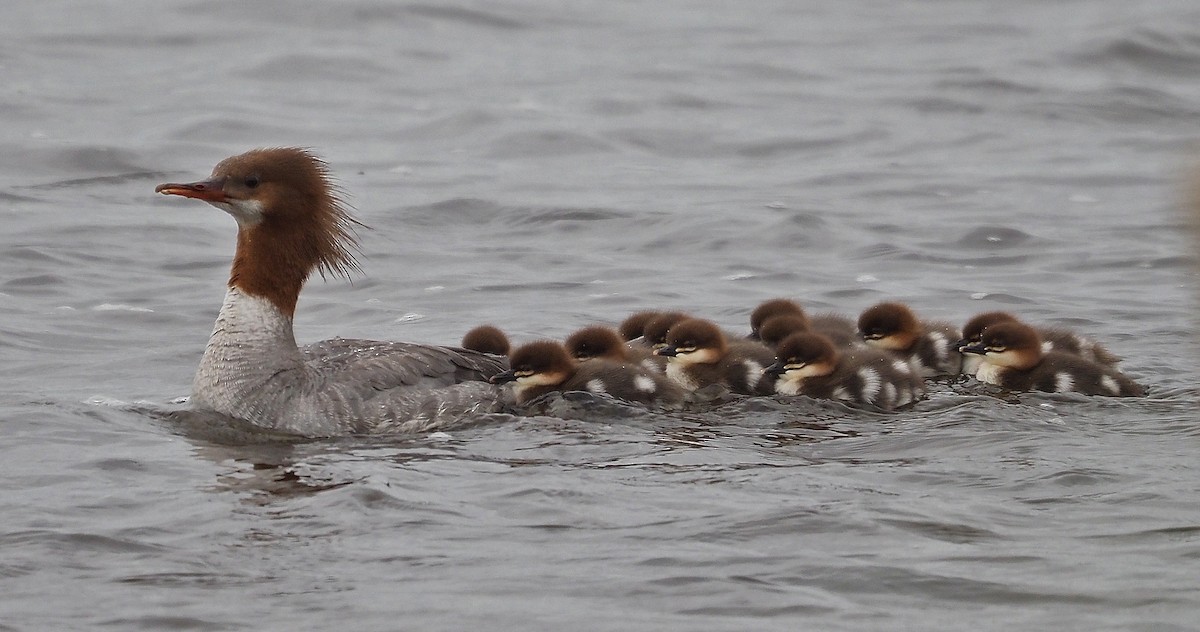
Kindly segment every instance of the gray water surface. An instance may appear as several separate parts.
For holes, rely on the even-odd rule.
[[[1200,432],[1194,326],[1195,248],[1179,204],[1200,118],[1200,7],[1193,2],[573,2],[12,2],[0,27],[0,458],[7,476],[0,499],[0,630],[580,629],[585,630],[1200,630]],[[430,435],[300,442],[246,432],[200,415],[177,415],[221,301],[236,227],[212,207],[154,195],[156,183],[203,177],[220,158],[264,145],[306,145],[327,158],[363,222],[363,279],[310,283],[298,306],[296,337],[304,343],[338,335],[454,344],[469,327],[492,321],[519,341],[556,336],[648,308],[682,308],[740,330],[759,300],[790,295],[810,308],[855,314],[879,300],[906,300],[924,317],[957,321],[993,308],[1081,331],[1106,343],[1151,394],[1136,400],[997,392],[942,383],[913,410],[884,415],[824,402],[746,399],[684,414],[642,413],[600,401],[561,401],[536,417],[495,416]]]

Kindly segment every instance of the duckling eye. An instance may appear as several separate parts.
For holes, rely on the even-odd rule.
[[[257,187],[260,183],[259,177],[255,176],[248,176],[244,181],[244,185],[248,188],[253,189]]]

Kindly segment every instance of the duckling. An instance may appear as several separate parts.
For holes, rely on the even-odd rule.
[[[575,332],[566,339],[564,344],[570,356],[581,362],[596,358],[600,358],[619,363],[629,363],[636,364],[660,374],[665,372],[666,358],[654,355],[651,349],[640,345],[632,346],[621,340],[621,336],[611,328],[597,325],[586,327]]]
[[[733,392],[747,395],[771,393],[769,381],[764,380],[762,369],[774,360],[773,353],[761,343],[746,341],[731,344],[717,325],[710,321],[695,318],[682,320],[670,328],[664,347],[656,349],[655,353],[668,358],[666,376],[687,390],[697,390],[713,384],[721,384]]]
[[[868,348],[839,350],[827,336],[811,332],[799,332],[789,336],[779,343],[776,353],[777,361],[764,371],[771,381],[775,392],[786,395],[804,395],[821,399],[833,399],[872,405],[888,411],[914,402],[924,395],[924,384],[918,370],[911,361],[897,357],[883,350]]]
[[[858,318],[858,331],[868,345],[893,352],[898,356],[914,360],[925,377],[958,375],[961,369],[962,356],[954,344],[961,336],[959,331],[948,323],[933,321],[920,321],[906,304],[895,302],[884,302],[868,308]]]
[[[668,333],[672,326],[691,317],[687,313],[675,311],[661,313],[647,322],[643,331],[643,342],[651,348],[656,350],[666,346]]]
[[[684,391],[664,377],[631,364],[622,364],[599,358],[583,363],[576,363],[559,342],[543,340],[528,343],[513,350],[508,358],[511,369],[493,376],[490,381],[494,384],[514,383],[513,391],[518,403],[523,404],[552,391],[584,391],[608,395],[628,401],[646,404],[678,404],[686,397]]]
[[[481,325],[472,329],[465,334],[461,342],[460,347],[467,349],[499,356],[507,356],[511,346],[508,337],[497,327],[490,325]]]
[[[1044,352],[1057,351],[1072,354],[1103,365],[1114,367],[1120,362],[1120,358],[1113,354],[1098,342],[1065,329],[1034,326],[1041,339]],[[1011,313],[1000,311],[981,313],[975,316],[967,322],[962,331],[963,338],[955,345],[960,349],[966,346],[976,344],[981,340],[983,331],[995,324],[1002,322],[1016,322],[1020,320]],[[983,358],[974,354],[967,354],[963,361],[963,373],[972,375],[976,373]]]
[[[810,322],[807,317],[790,314],[782,314],[773,316],[763,321],[758,330],[758,339],[769,348],[775,348],[785,338],[794,333],[809,331]]]
[[[761,302],[750,315],[751,332],[747,338],[755,340],[762,340],[762,328],[772,318],[780,316],[793,316],[806,321],[806,330],[821,333],[833,340],[837,346],[847,348],[861,345],[861,339],[858,335],[855,323],[843,315],[832,313],[824,313],[810,317],[798,303],[789,299],[777,298]]]
[[[1017,321],[995,323],[984,330],[980,341],[963,347],[962,352],[981,355],[983,360],[975,375],[980,381],[1017,391],[1073,392],[1090,395],[1128,396],[1141,396],[1146,393],[1143,387],[1113,368],[1078,356],[1059,351],[1043,352],[1043,343],[1036,329]]]
[[[753,310],[750,316],[750,322],[751,332],[747,337],[753,340],[761,340],[761,327],[773,317],[782,316],[791,316],[804,321],[806,330],[809,326],[807,314],[799,304],[789,299],[777,298],[762,302]]]
[[[621,338],[627,342],[632,342],[642,337],[647,323],[654,318],[662,314],[660,311],[648,310],[634,313],[629,316],[620,323],[618,327],[618,332]]]

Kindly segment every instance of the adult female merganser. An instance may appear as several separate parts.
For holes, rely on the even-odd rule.
[[[562,345],[555,341],[543,340],[525,344],[513,350],[510,356],[511,369],[492,377],[491,381],[496,384],[512,383],[517,402],[523,404],[550,392],[561,391],[585,391],[608,395],[628,401],[646,404],[678,404],[686,394],[678,387],[660,375],[634,364],[613,362],[603,358],[596,358],[579,364],[573,360]]]
[[[599,325],[584,327],[565,338],[564,344],[570,356],[581,362],[596,358],[600,358],[617,363],[633,363],[660,374],[665,371],[666,359],[653,354],[650,348],[638,345],[631,346],[622,341],[620,335],[611,328]]]
[[[766,374],[772,378],[775,392],[787,395],[804,395],[821,399],[834,399],[872,405],[882,409],[889,410],[915,402],[924,394],[923,380],[911,362],[879,349],[864,348],[839,351],[827,336],[810,332],[802,332],[791,335],[781,342],[776,350],[777,361],[766,369]]]
[[[470,330],[465,334],[460,344],[462,348],[498,356],[507,356],[511,347],[509,339],[503,331],[493,325],[480,325]]]
[[[952,324],[934,321],[920,321],[905,304],[894,302],[886,302],[870,307],[861,314],[858,321],[858,329],[862,337],[868,345],[893,352],[899,357],[910,359],[916,362],[925,377],[959,375],[963,358],[954,344],[962,335]]]
[[[266,428],[310,436],[423,430],[500,406],[499,391],[485,380],[506,368],[504,360],[461,349],[410,343],[333,339],[298,348],[293,334],[293,316],[300,290],[312,272],[345,276],[360,269],[353,253],[357,245],[352,229],[357,224],[336,195],[325,163],[306,150],[295,148],[256,149],[221,161],[208,180],[184,184],[170,183],[157,186],[157,192],[202,200],[230,214],[238,223],[237,244],[225,299],[193,382],[191,403]]]
[[[1098,342],[1065,329],[1033,326],[1042,340],[1043,352],[1058,351],[1075,355],[1100,364],[1114,367],[1120,362],[1120,358],[1109,351]],[[962,331],[962,339],[955,345],[960,349],[966,346],[977,344],[981,341],[983,332],[989,327],[1001,322],[1020,322],[1016,316],[1008,312],[994,311],[976,315],[967,322]],[[975,375],[983,358],[976,354],[966,354],[962,373]]]
[[[1009,321],[995,324],[984,330],[980,342],[964,346],[962,352],[982,355],[983,361],[976,374],[978,380],[1012,390],[1024,391],[1071,392],[1091,395],[1128,396],[1144,396],[1144,388],[1113,368],[1078,356],[1059,351],[1044,352],[1041,338],[1035,329],[1021,322]]]
[[[655,353],[669,358],[666,371],[666,376],[684,388],[693,391],[714,384],[721,384],[733,392],[743,394],[770,394],[770,382],[764,379],[763,369],[774,361],[774,355],[770,349],[756,341],[729,342],[717,325],[710,321],[691,318],[676,323],[667,334],[666,346],[656,349]]]

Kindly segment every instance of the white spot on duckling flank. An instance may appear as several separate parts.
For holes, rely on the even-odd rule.
[[[1072,392],[1074,388],[1074,378],[1068,372],[1060,372],[1055,375],[1055,392],[1065,393],[1066,392]]]
[[[1119,395],[1121,391],[1119,386],[1116,381],[1110,376],[1106,375],[1101,378],[1101,385],[1115,395]]]
[[[587,381],[586,385],[586,390],[593,393],[606,393],[606,387],[604,382],[601,379],[598,378]]]
[[[884,384],[882,392],[882,397],[880,402],[877,402],[882,406],[887,406],[890,404],[894,404],[897,395],[895,386],[889,382]]]
[[[634,387],[641,392],[654,393],[657,388],[654,380],[648,376],[640,375],[635,377],[634,382]]]
[[[756,361],[750,360],[746,360],[744,364],[746,371],[746,382],[747,386],[752,387],[759,383],[763,373],[764,367]]]
[[[1042,353],[1048,353],[1054,350],[1054,346],[1053,342],[1047,341],[1043,341],[1041,347]]]
[[[879,374],[874,368],[863,368],[858,371],[859,377],[863,380],[861,393],[863,401],[871,403],[876,402],[882,386],[882,382]]]

